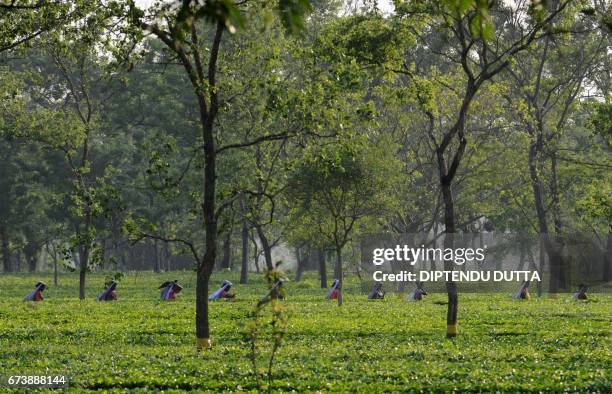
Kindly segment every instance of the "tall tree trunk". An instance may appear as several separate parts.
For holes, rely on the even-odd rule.
[[[454,212],[454,203],[450,181],[448,184],[442,182],[442,193],[445,207],[445,227],[444,248],[449,248],[454,249],[454,235],[455,231]],[[447,317],[447,337],[451,338],[457,335],[458,296],[456,283],[452,281],[445,282],[448,300]],[[451,260],[444,260],[444,270],[451,271],[454,269],[454,262]]]
[[[39,251],[39,247],[36,242],[32,240],[30,236],[32,234],[26,233],[26,237],[27,241],[26,245],[24,247],[24,252],[26,259],[27,266],[28,272],[35,272],[38,264],[37,257]]]
[[[607,237],[606,248],[603,254],[603,281],[607,282],[612,280],[612,234],[609,233]]]
[[[241,200],[241,209],[243,213],[242,222],[242,232],[241,230],[242,245],[241,266],[240,283],[244,284],[248,283],[248,235],[248,224],[246,219],[244,215],[244,202],[245,201]]]
[[[231,241],[232,231],[230,227],[224,239],[223,244],[223,256],[221,262],[221,268],[224,269],[230,269],[231,267]]]
[[[436,248],[438,247],[438,234],[439,229],[438,218],[436,217],[434,218],[433,231],[433,247]],[[434,257],[430,262],[430,270],[435,272],[436,268],[436,256],[434,256]]]
[[[334,265],[334,279],[341,279],[339,278],[341,274],[340,272],[339,265],[337,264],[338,258],[338,257],[336,254],[336,262]],[[335,255],[337,252],[337,248],[335,252],[334,250]]]
[[[85,207],[85,220],[84,235],[80,234],[81,243],[84,239],[84,243],[81,247],[81,252],[79,255],[80,264],[79,279],[79,299],[84,301],[86,294],[85,288],[86,282],[86,274],[88,266],[91,244],[89,237],[90,228],[92,221],[92,216],[91,209],[87,204]]]
[[[342,246],[336,245],[336,271],[338,275],[337,278],[339,282],[337,293],[338,306],[342,306],[343,302],[343,281],[342,258]]]
[[[204,268],[202,263],[201,266],[197,273],[196,284],[196,327],[197,349],[208,348],[211,346],[209,321],[208,314],[208,296],[210,275]]]
[[[553,294],[558,292],[559,288],[560,266],[561,257],[556,247],[550,238],[543,195],[543,187],[538,173],[539,155],[542,143],[541,136],[538,135],[530,148],[528,159],[529,168],[538,222],[538,226],[542,243],[549,258],[550,275],[549,284],[549,292]],[[529,133],[534,136],[533,132]]]
[[[201,62],[200,55],[197,49],[193,53],[195,64],[192,65],[181,48],[175,48],[183,60],[183,64],[188,74],[192,79],[193,86],[196,90],[202,128],[204,164],[204,185],[202,207],[205,231],[205,251],[202,261],[198,261],[198,270],[196,288],[196,341],[198,349],[211,347],[208,308],[208,294],[209,280],[216,262],[217,246],[216,176],[216,152],[214,129],[214,124],[218,109],[218,102],[216,82],[216,65],[223,32],[225,28],[223,23],[218,22],[210,51],[207,74],[207,92],[209,99],[208,106],[204,90],[204,70]],[[195,46],[197,48],[197,33],[195,24],[191,24],[191,31]],[[192,72],[195,65],[196,73]]]
[[[204,177],[204,192],[202,208],[204,216],[204,224],[206,232],[205,237],[205,253],[203,259],[199,264],[197,276],[196,289],[196,340],[198,349],[207,348],[211,347],[208,307],[208,296],[209,280],[216,261],[217,221],[215,207],[216,177],[216,154],[214,144],[214,139],[212,125],[212,119],[209,124],[205,116],[204,125],[204,154],[205,158]]]
[[[127,270],[126,256],[126,252],[124,249],[121,253],[120,258],[120,266],[121,272],[126,272]]]
[[[327,276],[326,259],[325,252],[321,247],[317,252],[320,281],[321,288],[327,288]]]
[[[90,249],[89,245],[85,245],[81,247],[81,252],[79,255],[80,270],[79,271],[79,299],[84,300],[86,296],[85,286],[86,284],[86,273],[88,265],[89,255]]]
[[[12,272],[11,257],[9,247],[9,238],[8,227],[5,223],[0,223],[0,236],[2,252],[3,264],[4,272]]]
[[[544,243],[541,235],[539,238],[539,265],[538,269],[540,277],[542,277],[546,259],[546,255]],[[537,291],[538,297],[542,297],[542,281],[538,281],[537,286]]]
[[[57,286],[58,282],[58,270],[57,259],[55,256],[53,260],[54,266],[54,285]]]
[[[79,255],[80,264],[79,277],[79,299],[84,301],[86,294],[85,290],[86,280],[86,272],[88,263],[89,251],[89,246],[83,246]]]
[[[253,246],[253,252],[254,264],[256,269],[256,273],[260,273],[259,260],[259,250],[257,242],[254,236],[251,233],[251,239]]]
[[[161,261],[160,263],[161,258],[161,254],[159,248],[158,241],[159,240],[155,239],[153,244],[154,248],[154,272],[156,273],[160,273],[161,269]]]
[[[166,241],[164,241],[163,248],[163,255],[162,268],[163,266],[166,272],[170,272],[171,270],[171,258],[169,248],[169,243]]]
[[[216,259],[217,224],[215,203],[216,181],[216,154],[215,150],[212,120],[202,113],[204,126],[203,128],[204,140],[204,194],[202,208],[204,216],[204,224],[206,232],[205,237],[205,253],[202,261],[199,265],[198,269],[196,289],[197,290],[196,305],[196,329],[197,345],[198,349],[211,347],[208,307],[208,293],[209,281]]]
[[[265,234],[261,225],[257,224],[255,227],[263,249],[267,269],[270,270],[275,269],[272,261],[271,250],[268,240]]]
[[[15,256],[14,272],[21,272],[21,266],[22,252],[19,248],[15,253],[14,258]]]
[[[50,245],[50,241],[45,242],[45,248],[48,256],[53,260],[53,281],[55,286],[57,286],[58,282],[57,260],[57,254],[56,249],[51,247]]]
[[[306,262],[305,260],[305,256],[303,256],[299,248],[296,248],[295,252],[296,256],[296,265],[297,263],[295,281],[298,282],[300,281],[303,274]]]
[[[555,233],[555,245],[557,248],[559,256],[558,267],[558,274],[559,286],[564,289],[567,288],[566,267],[566,259],[562,256],[561,251],[563,242],[562,235],[562,226],[560,202],[558,190],[557,171],[557,163],[556,152],[552,151],[550,155],[551,163],[551,189],[553,222]]]
[[[472,76],[469,74],[466,90],[456,123],[452,127],[444,136],[436,149],[436,155],[440,188],[444,206],[444,221],[445,229],[444,248],[454,248],[455,216],[453,195],[451,186],[466,148],[467,141],[464,135],[465,121],[470,104],[478,88]],[[448,300],[446,337],[451,339],[457,335],[458,296],[456,284],[452,281],[445,282]],[[448,147],[456,136],[459,144],[454,154],[450,155],[450,166],[448,165],[446,155]],[[434,116],[429,111],[428,116],[430,124],[429,129],[430,136],[435,142],[434,129]],[[444,270],[451,272],[454,268],[454,261],[443,260]]]
[[[523,270],[525,263],[525,247],[526,249],[525,242],[523,242],[527,240],[519,240],[520,243],[519,248],[520,253],[519,258],[519,263],[517,267],[517,271]]]
[[[26,258],[28,265],[28,271],[32,273],[36,271],[37,265],[37,260],[34,254],[28,253],[26,253]]]
[[[101,260],[102,258],[102,264],[106,267],[110,267],[110,264],[108,263],[109,259],[108,257],[109,253],[107,246],[107,242],[108,242],[107,238],[102,238],[100,242],[100,245],[102,253]]]

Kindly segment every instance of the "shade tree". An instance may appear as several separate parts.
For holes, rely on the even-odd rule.
[[[576,145],[576,134],[571,132],[574,115],[579,107],[579,103],[594,80],[609,51],[608,36],[600,30],[598,22],[583,13],[581,4],[573,4],[563,13],[553,27],[558,31],[556,35],[546,35],[525,51],[526,57],[521,61],[513,62],[505,74],[512,82],[510,92],[506,96],[510,111],[515,118],[518,126],[529,137],[528,158],[529,172],[537,221],[537,227],[550,262],[551,272],[549,291],[554,293],[565,286],[565,262],[562,254],[563,234],[568,223],[564,218],[563,200],[568,194],[563,192],[578,180],[563,176],[564,166],[576,167],[579,161],[574,153]]]
[[[333,245],[336,258],[336,278],[340,282],[338,292],[338,306],[343,304],[342,288],[343,278],[343,249],[357,233],[369,231],[382,223],[396,201],[394,190],[397,178],[399,164],[389,141],[379,136],[368,136],[364,134],[342,136],[333,144],[308,147],[304,156],[295,165],[288,191],[289,198],[294,207],[292,214],[301,231],[311,232],[313,239],[324,237],[328,245]]]
[[[231,38],[227,36],[246,24],[246,14],[257,12],[260,5],[250,3],[244,4],[228,2],[183,2],[179,8],[175,9],[166,4],[155,4],[145,12],[133,5],[130,12],[132,25],[142,30],[143,34],[151,35],[162,42],[182,66],[190,83],[196,101],[199,114],[199,126],[201,131],[198,155],[201,164],[200,171],[203,180],[199,196],[202,208],[198,214],[202,219],[204,230],[204,251],[201,256],[192,247],[197,270],[196,293],[196,330],[197,344],[199,348],[210,346],[210,329],[208,311],[208,284],[215,263],[217,252],[218,220],[223,210],[231,204],[231,199],[219,202],[217,177],[218,153],[225,148],[218,141],[218,124],[219,114],[223,112],[223,101],[229,98],[221,88],[218,76],[223,41]],[[274,5],[284,26],[291,31],[299,29],[303,23],[303,15],[310,10],[310,2],[303,0],[281,1]],[[264,10],[272,10],[269,6],[262,4]]]

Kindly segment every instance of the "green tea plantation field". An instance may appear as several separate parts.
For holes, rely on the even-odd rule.
[[[460,294],[459,335],[453,341],[445,338],[446,294],[430,294],[421,302],[407,302],[404,294],[388,293],[384,300],[370,302],[358,282],[349,282],[346,287],[345,304],[341,307],[325,299],[326,290],[319,288],[315,276],[307,276],[303,282],[287,282],[284,306],[287,316],[286,333],[273,364],[272,391],[323,392],[612,392],[612,295],[592,294],[587,302],[573,301],[570,294],[513,302],[508,294]],[[7,377],[15,375],[64,375],[68,383],[60,389],[75,392],[100,390],[117,392],[160,391],[172,392],[188,390],[210,392],[256,391],[256,385],[245,328],[250,320],[249,313],[267,288],[262,277],[252,275],[250,284],[241,286],[235,273],[215,273],[212,282],[214,288],[224,279],[233,280],[237,297],[233,302],[222,301],[210,303],[213,349],[196,352],[194,329],[195,309],[195,278],[192,272],[163,274],[129,273],[119,282],[117,302],[97,302],[94,297],[102,290],[104,274],[90,274],[86,301],[78,301],[78,275],[62,274],[56,287],[50,274],[20,274],[0,276],[0,391],[27,389],[7,386]],[[160,302],[157,287],[167,279],[178,279],[185,287],[177,301]],[[39,279],[50,285],[43,301],[34,305],[21,301]],[[261,361],[269,345],[264,334],[261,339]]]

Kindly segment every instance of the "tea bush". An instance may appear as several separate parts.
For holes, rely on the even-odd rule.
[[[485,392],[505,391],[558,392],[612,392],[611,369],[611,295],[594,294],[588,302],[574,302],[567,293],[556,299],[534,298],[527,302],[511,301],[509,294],[460,294],[459,336],[452,341],[445,339],[446,294],[431,294],[422,302],[405,302],[405,296],[389,293],[383,301],[368,301],[358,283],[349,281],[346,286],[345,305],[339,308],[335,302],[324,300],[325,290],[319,288],[313,272],[301,283],[286,282],[287,298],[283,303],[288,313],[287,332],[276,360],[273,387],[275,391],[382,392],[428,391]],[[58,286],[53,286],[51,276],[22,274],[0,276],[0,391],[6,390],[6,378],[11,375],[64,375],[69,379],[68,391],[80,392],[92,390],[127,391],[156,390],[189,390],[219,392],[256,390],[244,334],[247,314],[267,289],[263,278],[253,275],[250,285],[239,285],[235,272],[214,274],[212,288],[226,278],[235,282],[236,302],[212,302],[210,309],[214,345],[212,350],[196,352],[194,329],[195,310],[194,299],[195,279],[192,271],[171,274],[131,273],[124,275],[118,287],[119,301],[96,303],[95,296],[102,290],[105,274],[89,275],[88,300],[78,301],[78,275],[61,274]],[[176,302],[161,302],[157,288],[166,279],[179,279],[185,288]],[[21,300],[40,278],[50,284],[45,300],[34,306]]]

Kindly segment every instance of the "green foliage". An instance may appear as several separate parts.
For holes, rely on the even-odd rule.
[[[469,20],[469,26],[471,34],[475,37],[481,38],[486,41],[493,39],[494,29],[493,21],[489,12],[490,5],[488,1],[484,0],[444,0],[442,2],[447,10],[450,11],[453,16],[460,18],[468,16]]]
[[[332,245],[342,248],[355,232],[364,231],[373,231],[391,211],[397,200],[395,195],[399,171],[399,163],[394,155],[393,146],[386,137],[359,135],[350,137],[343,136],[334,144],[327,144],[320,147],[312,145],[306,150],[303,157],[295,163],[288,190],[289,199],[292,205],[295,224],[294,236],[298,238],[310,237],[321,245]]]
[[[312,6],[310,0],[278,0],[278,10],[284,27],[291,33],[296,33],[301,32],[304,27],[304,19],[312,10]]]
[[[193,1],[182,1],[180,10],[177,15],[177,20],[179,24],[178,32],[184,35],[194,20],[203,19],[210,23],[222,23],[230,33],[236,33],[238,29],[246,27],[246,19],[241,9],[239,4],[232,0],[207,0],[203,4]],[[313,10],[309,0],[276,0],[276,5],[277,11],[284,27],[291,33],[298,33],[304,28],[304,20],[308,13]]]
[[[304,280],[310,287],[287,283],[288,299],[282,302],[290,317],[281,350],[277,355],[272,391],[395,392],[423,391],[440,392],[610,392],[612,388],[609,372],[611,339],[609,333],[609,295],[590,294],[591,303],[572,302],[570,294],[554,299],[536,299],[523,303],[513,302],[508,294],[466,294],[461,297],[462,335],[451,342],[439,339],[444,331],[445,294],[431,293],[424,302],[407,303],[404,297],[387,296],[383,302],[368,302],[358,283],[347,281],[345,288],[345,305],[341,309],[324,299],[325,291],[318,287],[316,278],[309,273]],[[69,381],[68,392],[109,391],[257,391],[243,331],[245,317],[265,291],[267,280],[254,274],[249,285],[236,285],[239,298],[236,302],[211,304],[210,309],[215,346],[209,353],[196,352],[193,345],[193,319],[195,284],[192,272],[172,273],[185,287],[178,300],[172,303],[159,301],[157,288],[168,276],[143,272],[126,274],[117,288],[119,300],[112,303],[99,303],[92,300],[79,301],[76,297],[77,275],[63,274],[58,285],[46,290],[46,298],[34,310],[21,302],[38,279],[52,284],[51,274],[2,276],[0,352],[3,375],[30,373],[66,375]],[[89,292],[100,292],[106,274],[92,274],[88,288]],[[236,273],[213,274],[213,283],[227,278],[237,283]]]
[[[609,176],[599,179],[593,179],[590,184],[587,184],[581,198],[577,200],[576,210],[587,219],[599,223],[604,228],[612,223],[612,184]]]
[[[186,34],[189,30],[190,26],[194,19],[203,19],[210,23],[214,24],[218,22],[223,24],[230,33],[235,33],[237,29],[244,27],[245,20],[239,9],[238,5],[233,0],[207,0],[202,6],[197,2],[187,1],[183,1],[180,9],[177,15],[177,20],[180,34]]]
[[[444,18],[449,26],[453,25],[456,21],[467,20],[467,25],[472,36],[486,41],[493,40],[495,27],[489,8],[496,5],[485,0],[453,0],[431,1],[402,1],[396,0],[395,5],[397,15],[404,16],[416,17],[420,15],[430,15],[433,19]]]
[[[346,56],[357,59],[360,63],[373,64],[383,64],[387,63],[396,64],[401,61],[400,56],[402,46],[406,44],[402,42],[402,37],[391,21],[378,14],[366,14],[345,18],[340,18],[333,22],[318,39],[320,41],[315,49],[318,56],[324,59],[334,59],[338,62],[342,62]]]
[[[76,2],[76,6],[72,10],[69,2],[42,2],[27,0],[17,0],[15,1],[3,1],[0,10],[0,52],[4,51],[26,42],[32,38],[42,33],[58,27],[64,23],[68,23],[82,16],[83,1]]]
[[[591,130],[602,138],[608,148],[612,148],[612,102],[609,98],[607,102],[593,103],[591,104],[592,112],[589,118],[588,125]]]

